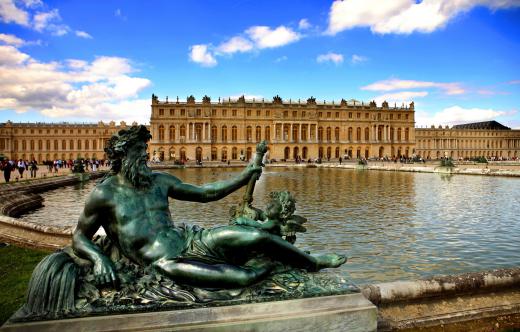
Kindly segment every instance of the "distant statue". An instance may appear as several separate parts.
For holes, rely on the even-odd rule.
[[[114,301],[126,297],[137,288],[142,289],[130,298],[166,292],[176,298],[196,298],[183,290],[178,290],[176,284],[215,289],[234,289],[249,286],[266,278],[275,267],[281,265],[311,271],[340,266],[346,262],[346,257],[336,254],[312,255],[294,246],[295,233],[305,231],[304,218],[293,215],[295,200],[289,192],[271,193],[271,200],[265,212],[251,207],[251,197],[255,182],[262,172],[261,159],[268,149],[265,142],[258,144],[255,158],[237,177],[200,186],[185,183],[173,175],[151,171],[147,164],[147,141],[152,137],[146,127],[141,125],[122,130],[110,139],[105,150],[112,166],[111,170],[96,186],[88,197],[73,235],[72,250],[56,253],[46,257],[35,269],[29,287],[28,302],[23,309],[24,315],[40,315],[55,312],[74,306],[76,279],[88,283],[80,288],[80,293],[94,303],[99,303],[96,287],[111,287],[116,290],[121,282],[127,285],[122,295],[110,297]],[[204,203],[219,200],[247,184],[248,188],[242,205],[231,224],[207,229],[173,223],[168,198]],[[154,291],[149,290],[151,280],[165,280],[165,284]],[[92,266],[87,276],[78,279],[79,266]],[[135,270],[141,271],[140,283],[125,274]],[[106,233],[106,239],[94,239],[94,235],[101,227]],[[146,277],[150,273],[159,273],[155,278]],[[126,263],[134,267],[121,270]],[[213,219],[210,215],[203,218]]]

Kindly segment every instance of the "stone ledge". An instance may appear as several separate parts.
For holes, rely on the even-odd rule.
[[[301,331],[376,331],[377,325],[377,314],[376,307],[363,297],[360,293],[352,294],[260,303],[208,308],[153,312],[121,315],[104,316],[23,323],[9,323],[0,328],[0,332],[23,331],[87,331],[99,332],[114,331],[173,331],[186,330],[209,331],[241,331],[248,330],[273,332],[290,330]]]

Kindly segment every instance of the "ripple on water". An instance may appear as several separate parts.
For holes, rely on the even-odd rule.
[[[308,218],[308,232],[298,237],[297,246],[314,253],[337,252],[347,253],[350,262],[340,268],[349,272],[354,281],[361,284],[466,272],[496,268],[506,268],[520,265],[520,222],[520,179],[512,178],[468,176],[442,176],[438,174],[362,171],[335,169],[275,169],[265,172],[257,183],[255,191],[255,206],[264,208],[269,191],[288,190],[294,193],[297,199],[297,213]],[[70,226],[75,225],[88,194],[95,185],[91,182],[81,186],[60,188],[43,194],[45,207],[19,218],[27,221],[49,225]],[[193,223],[205,227],[228,223],[229,208],[242,200],[243,189],[220,201],[204,204],[170,200],[170,207],[175,222]],[[198,184],[229,178],[238,174],[240,169],[183,169],[169,171],[186,182]]]

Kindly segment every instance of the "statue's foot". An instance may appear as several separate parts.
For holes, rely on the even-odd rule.
[[[346,263],[347,259],[346,256],[342,255],[334,254],[325,254],[323,255],[315,256],[315,257],[317,261],[317,270],[319,270],[325,268],[335,268],[340,266],[345,263]]]

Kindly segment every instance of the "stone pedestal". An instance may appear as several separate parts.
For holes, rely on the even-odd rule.
[[[1,332],[16,331],[32,332],[61,331],[177,331],[185,330],[198,331],[298,331],[377,331],[377,308],[360,293],[308,298],[227,306],[153,312],[117,315],[112,315],[21,323],[7,323],[0,330]]]

